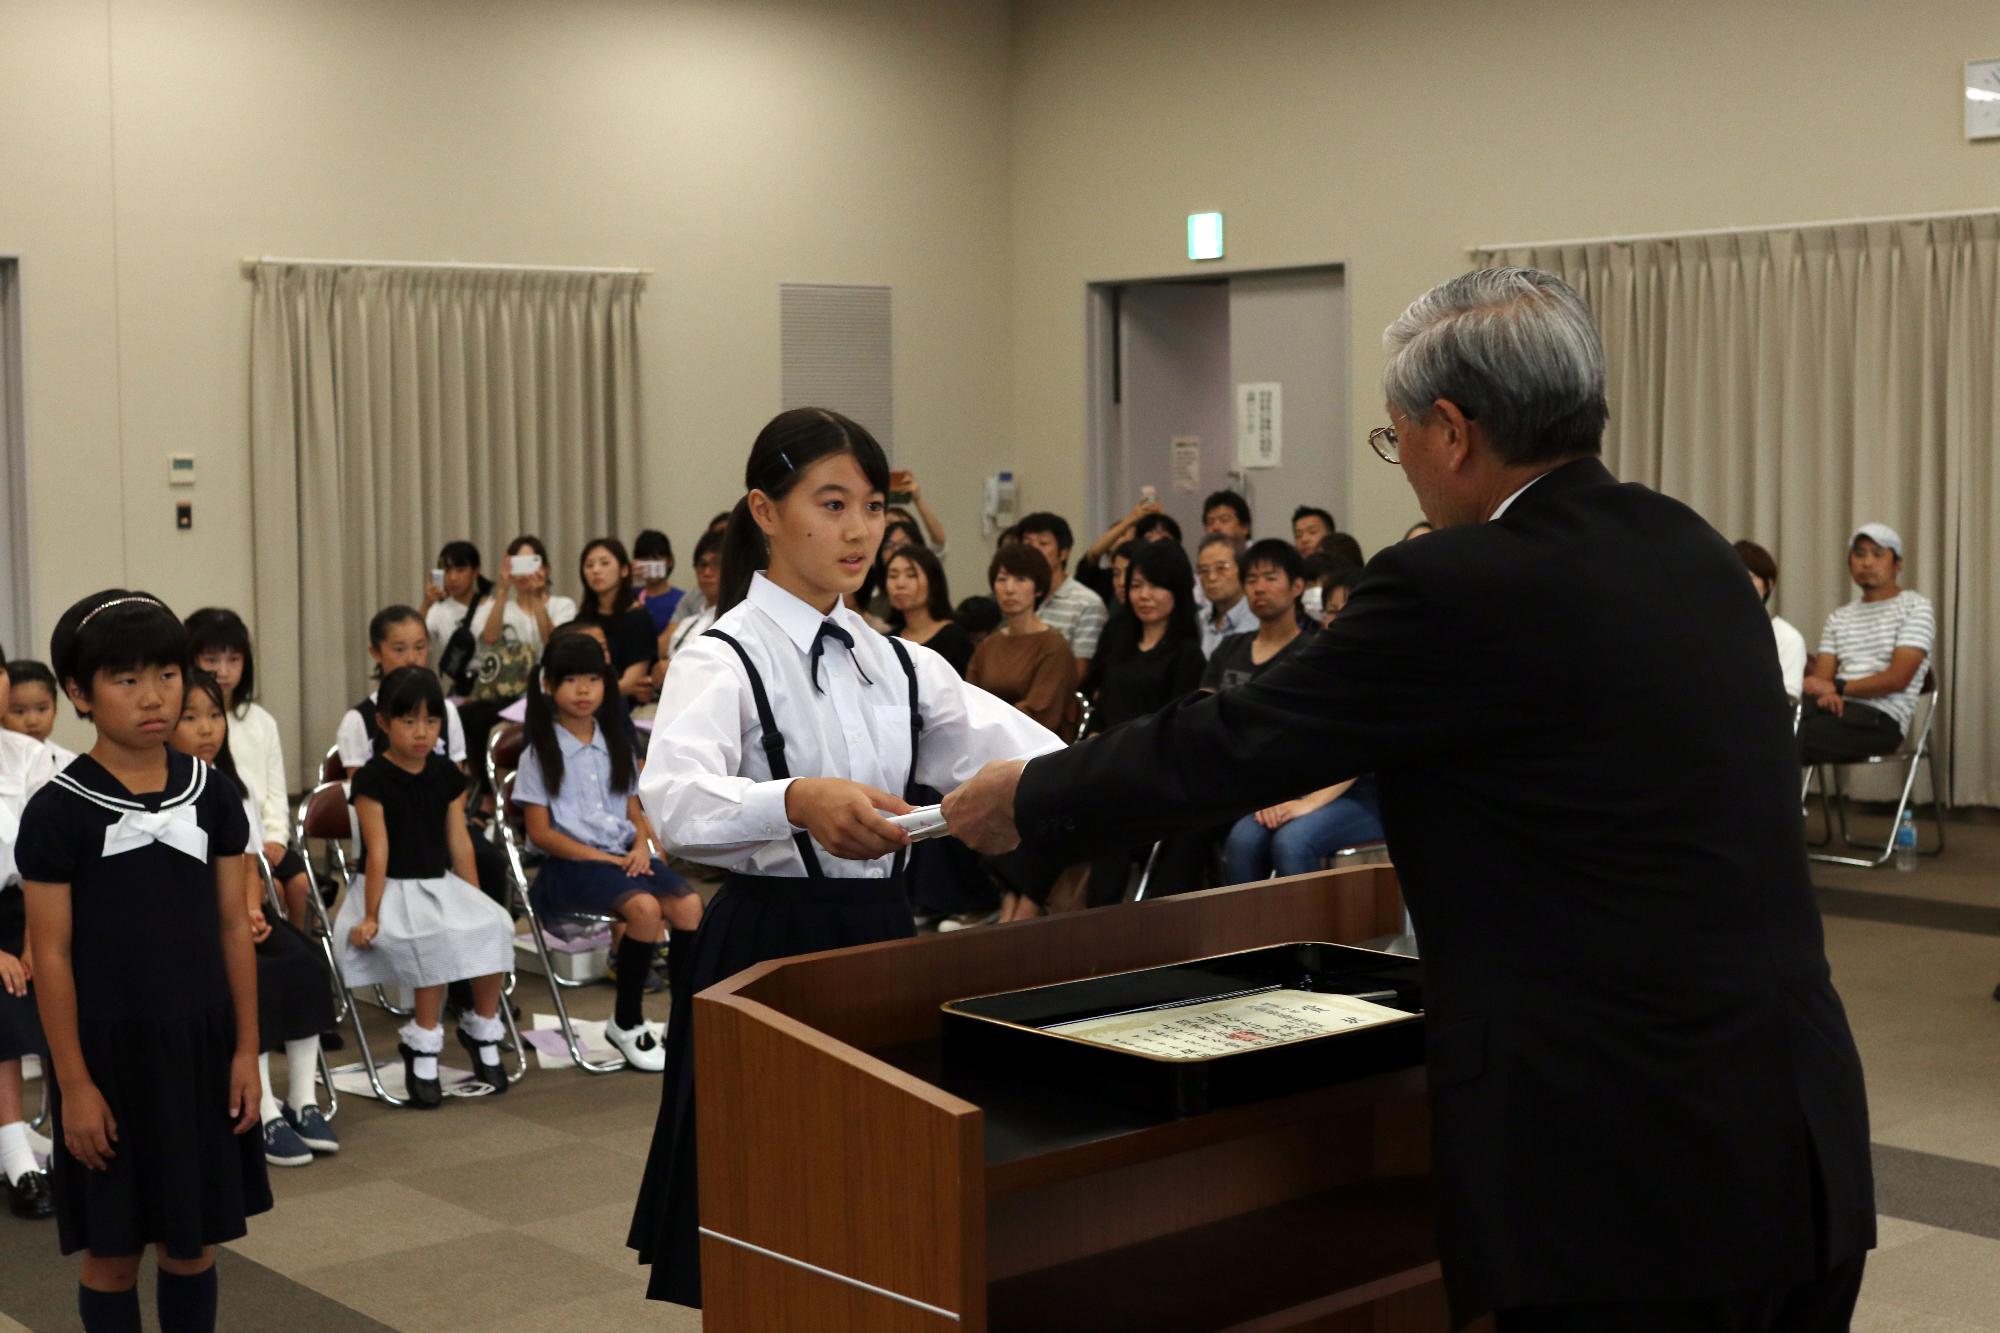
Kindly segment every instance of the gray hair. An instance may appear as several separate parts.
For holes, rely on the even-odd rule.
[[[1482,426],[1502,460],[1515,466],[1599,451],[1607,415],[1603,349],[1588,306],[1572,288],[1554,275],[1535,269],[1497,268],[1469,272],[1438,285],[1413,302],[1383,333],[1389,359],[1383,378],[1384,396],[1408,419],[1423,420],[1437,400],[1447,400]]]

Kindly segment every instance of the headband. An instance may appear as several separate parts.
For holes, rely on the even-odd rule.
[[[90,612],[78,623],[77,628],[79,632],[102,612],[116,606],[127,604],[140,604],[152,606],[163,611],[167,610],[164,604],[151,597],[134,595],[115,598],[101,604]]]

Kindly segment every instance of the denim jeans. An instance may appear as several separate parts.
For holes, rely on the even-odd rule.
[[[1264,827],[1252,815],[1241,818],[1230,831],[1224,851],[1228,883],[1244,883],[1264,879],[1272,874],[1287,876],[1317,871],[1323,859],[1340,849],[1381,839],[1384,832],[1375,812],[1368,804],[1342,797],[1313,812],[1296,817],[1273,831]]]

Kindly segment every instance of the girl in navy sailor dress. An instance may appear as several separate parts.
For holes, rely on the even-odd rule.
[[[25,885],[39,1004],[53,1068],[55,1151],[51,1171],[62,1252],[84,1254],[78,1306],[85,1330],[138,1330],[137,1273],[144,1248],[156,1248],[161,1329],[211,1329],[217,1303],[212,1247],[246,1234],[246,1218],[271,1206],[257,1122],[255,966],[244,907],[242,850],[251,834],[241,801],[205,764],[166,746],[181,709],[189,658],[185,629],[156,598],[112,589],[76,604],[59,621],[52,643],[52,667],[73,703],[96,727],[97,743],[42,788],[25,810],[16,856]]]
[[[883,814],[908,812],[904,794],[917,785],[950,791],[991,760],[1029,757],[1061,748],[1061,740],[1012,706],[970,685],[935,651],[878,634],[844,600],[861,586],[881,545],[889,470],[879,444],[858,424],[829,410],[806,408],[783,412],[758,435],[746,467],[746,490],[724,534],[721,614],[710,631],[684,644],[670,663],[639,789],[642,806],[665,847],[692,861],[724,867],[730,875],[706,909],[685,976],[674,973],[662,1104],[628,1243],[652,1269],[648,1296],[692,1306],[701,1305],[692,1011],[695,993],[761,961],[909,936],[915,931],[906,882],[907,839]]]

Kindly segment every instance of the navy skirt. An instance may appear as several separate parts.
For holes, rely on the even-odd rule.
[[[530,897],[538,916],[616,916],[624,901],[637,893],[648,893],[660,898],[684,896],[694,891],[691,885],[657,859],[652,861],[649,874],[637,879],[627,876],[619,866],[607,863],[574,861],[551,857],[544,861],[530,890]]]
[[[0,987],[0,1062],[12,1061],[29,1054],[42,1055],[42,1035],[32,987],[26,996],[15,997]],[[25,935],[25,905],[22,891],[18,886],[0,890],[0,951],[20,957]]]
[[[697,993],[762,961],[913,936],[916,931],[903,884],[900,879],[766,878],[731,873],[705,911],[685,981],[675,978],[666,1044],[662,1102],[627,1245],[651,1268],[648,1298],[701,1307],[699,1251],[692,1000]]]
[[[331,975],[320,947],[284,920],[266,917],[272,929],[268,937],[255,946],[260,1047],[265,1053],[280,1051],[286,1042],[318,1036],[336,1025]]]

